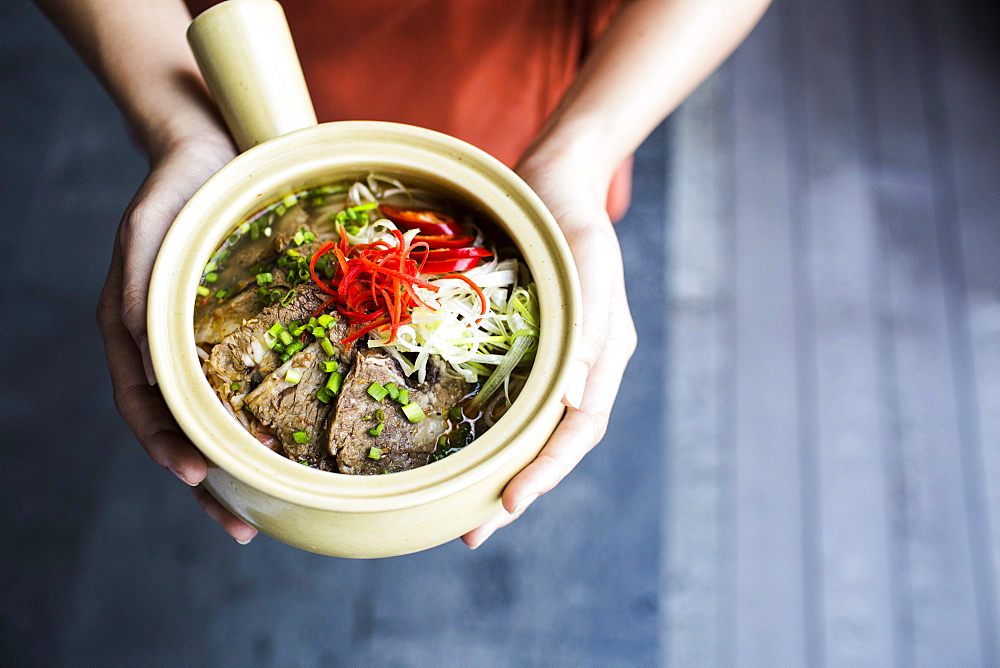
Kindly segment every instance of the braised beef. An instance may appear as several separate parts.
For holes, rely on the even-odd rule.
[[[315,286],[304,285],[296,288],[296,294],[287,305],[277,303],[263,309],[258,316],[247,321],[213,348],[205,368],[207,377],[216,389],[230,404],[236,412],[242,408],[245,395],[281,364],[279,356],[265,344],[264,335],[276,321],[286,325],[292,321],[308,321],[312,314],[325,300],[325,293]]]
[[[261,382],[257,387],[244,398],[244,405],[280,442],[287,456],[294,461],[306,461],[316,465],[325,457],[327,436],[327,418],[332,406],[316,399],[317,392],[325,385],[329,374],[322,369],[322,362],[331,359],[316,342],[295,355]]]
[[[242,240],[239,252],[234,253],[219,272],[217,285],[221,286],[233,296],[221,300],[213,299],[200,300],[195,306],[195,343],[214,345],[248,319],[260,312],[264,307],[257,294],[258,286],[255,280],[257,269],[270,268],[273,280],[266,288],[285,291],[301,281],[289,276],[286,269],[275,266],[279,258],[291,249],[304,258],[310,258],[320,246],[318,240],[299,244],[295,243],[295,234],[300,230],[311,232],[308,215],[301,206],[295,206],[277,221],[270,237],[263,237],[256,241]]]
[[[439,438],[447,429],[448,410],[466,396],[474,386],[446,375],[441,368],[437,369],[422,387],[407,380],[393,357],[374,350],[362,349],[356,355],[352,369],[345,378],[329,428],[329,452],[336,456],[340,472],[352,474],[376,474],[408,470],[428,463]],[[389,383],[409,391],[409,401],[418,403],[427,418],[417,423],[409,422],[398,403],[388,397],[378,402],[367,392],[373,382],[385,386]],[[377,413],[381,408],[384,418],[384,427],[379,435],[373,436],[368,432],[378,424]]]
[[[214,345],[219,343],[230,333],[242,326],[245,321],[260,313],[263,307],[257,294],[255,286],[250,286],[232,297],[217,303],[211,304],[211,308],[202,308],[196,309],[195,327],[195,340],[197,344],[205,344]]]

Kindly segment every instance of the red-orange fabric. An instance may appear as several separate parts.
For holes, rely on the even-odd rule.
[[[585,54],[620,5],[622,0],[369,0],[349,2],[342,0],[289,0],[283,3],[319,120],[382,120],[408,123],[444,132],[480,147],[513,167],[572,81]],[[630,162],[616,178],[609,196],[609,212],[617,219],[627,207],[630,187]],[[187,0],[193,16],[215,3],[210,0]]]

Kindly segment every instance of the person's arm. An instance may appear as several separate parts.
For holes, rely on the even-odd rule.
[[[193,487],[194,494],[206,512],[239,542],[249,541],[257,531],[228,512],[200,484],[207,472],[205,461],[175,423],[154,384],[146,336],[146,302],[150,275],[162,240],[179,210],[201,184],[235,155],[235,149],[209,97],[184,34],[191,18],[182,0],[145,0],[141,2],[118,2],[111,0],[37,0],[37,4],[66,36],[101,81],[121,109],[150,160],[150,171],[121,220],[97,314],[117,407],[151,458]]]
[[[186,7],[180,0],[146,0],[141,3],[125,3],[112,0],[35,0],[37,4],[74,47],[113,98],[125,116],[143,147],[154,161],[180,143],[187,141],[197,142],[228,137],[208,94],[193,56],[185,38],[185,31],[191,19]]]
[[[567,414],[537,458],[508,484],[501,500],[506,511],[462,537],[470,547],[477,547],[496,530],[520,516],[531,502],[557,485],[603,437],[624,371],[637,342],[625,292],[622,258],[614,229],[604,207],[614,172],[670,112],[737,47],[760,18],[770,0],[635,0],[622,7],[585,61],[584,66],[516,169],[547,205],[565,233],[580,272],[584,309],[582,340],[566,399]]]

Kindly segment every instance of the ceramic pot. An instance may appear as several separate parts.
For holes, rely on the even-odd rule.
[[[148,326],[151,357],[162,394],[179,425],[210,464],[204,485],[228,510],[269,536],[303,549],[336,556],[366,558],[398,555],[425,549],[456,538],[501,510],[500,495],[506,483],[535,457],[562,417],[568,365],[577,342],[581,309],[578,280],[565,239],[541,200],[513,172],[485,153],[456,139],[421,128],[381,122],[341,122],[316,125],[304,83],[289,87],[288,69],[302,79],[287,30],[276,39],[273,32],[285,23],[279,5],[271,0],[232,0],[210,9],[194,21],[188,35],[208,82],[244,152],[207,181],[177,216],[160,250],[150,285]],[[485,434],[456,454],[418,469],[383,476],[352,476],[315,470],[290,461],[261,445],[226,411],[203,375],[194,340],[193,319],[200,274],[213,253],[243,220],[291,192],[360,177],[373,171],[450,194],[489,215],[518,246],[537,284],[541,315],[538,353],[525,387],[506,414]],[[247,45],[271,44],[271,57],[247,56]],[[265,28],[268,40],[246,35]],[[284,69],[277,87],[272,75]]]

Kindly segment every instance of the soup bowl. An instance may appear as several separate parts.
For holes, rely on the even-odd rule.
[[[411,553],[447,542],[474,528],[502,509],[500,496],[505,485],[536,456],[564,414],[561,400],[567,387],[567,367],[579,336],[580,302],[578,280],[568,246],[552,216],[535,193],[508,168],[484,152],[457,139],[425,129],[392,123],[355,121],[308,125],[308,112],[293,122],[306,126],[289,132],[274,128],[246,133],[240,147],[255,143],[209,179],[179,213],[161,247],[151,280],[148,308],[148,333],[152,362],[163,397],[180,427],[209,463],[204,486],[233,514],[271,537],[309,551],[342,557],[373,558]],[[203,374],[194,336],[194,307],[203,270],[217,248],[247,218],[290,193],[365,176],[373,172],[452,196],[489,217],[516,244],[536,283],[540,309],[540,333],[535,361],[522,391],[495,425],[459,452],[422,467],[389,475],[357,476],[322,471],[297,464],[262,445],[224,407]],[[228,75],[204,72],[217,100],[227,96],[217,80]],[[271,0],[239,0],[240,7],[271,5]],[[231,110],[225,114],[230,125],[247,123]],[[191,38],[201,63],[207,47]]]

